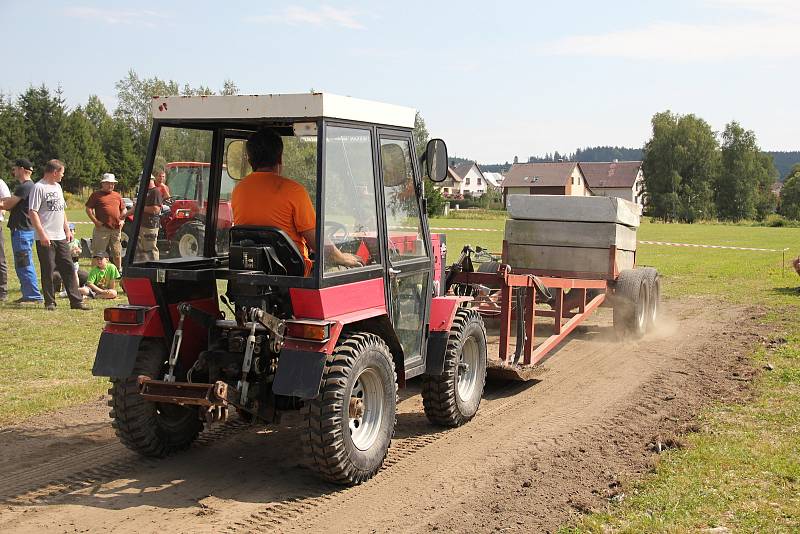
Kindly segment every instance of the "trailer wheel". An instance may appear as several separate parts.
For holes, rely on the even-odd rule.
[[[657,270],[651,267],[646,267],[642,269],[644,273],[644,279],[648,282],[649,288],[647,320],[647,331],[654,329],[659,319],[660,313],[660,305],[661,287],[660,276]]]
[[[109,390],[112,422],[116,435],[126,447],[144,456],[155,457],[162,457],[189,447],[203,429],[203,422],[199,419],[198,408],[147,401],[140,396],[136,380],[139,375],[147,376],[155,379],[160,377],[163,365],[167,358],[167,352],[162,344],[154,341],[142,340],[131,378],[111,379],[112,386]]]
[[[613,315],[613,322],[615,330],[621,338],[628,337],[638,338],[645,334],[647,326],[648,305],[650,290],[648,281],[645,277],[644,269],[627,269],[620,273],[615,285]]]
[[[475,310],[461,308],[457,312],[448,339],[444,362],[444,373],[438,376],[423,375],[422,391],[423,403],[426,416],[434,424],[451,427],[459,426],[469,421],[477,413],[485,386],[487,362],[487,347],[485,326],[481,317]]]
[[[323,374],[321,390],[316,398],[308,402],[305,409],[305,432],[303,436],[306,455],[312,467],[326,480],[343,485],[359,484],[373,477],[384,463],[396,423],[397,385],[394,363],[388,347],[380,337],[369,333],[351,333],[342,335],[333,353],[328,357]]]

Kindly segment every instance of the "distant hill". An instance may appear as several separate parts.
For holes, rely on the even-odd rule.
[[[780,175],[780,180],[783,181],[788,175],[793,165],[800,163],[800,151],[767,151],[765,152],[773,157],[774,164]]]

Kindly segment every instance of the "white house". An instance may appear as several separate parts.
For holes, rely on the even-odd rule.
[[[468,162],[454,167],[448,168],[448,175],[447,179],[437,185],[443,195],[448,196],[462,196],[466,194],[474,196],[480,196],[486,192],[487,188],[487,182],[482,172],[477,164],[473,162]]]

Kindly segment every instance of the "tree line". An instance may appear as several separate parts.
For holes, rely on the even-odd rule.
[[[238,94],[238,89],[233,81],[226,80],[218,93],[205,86],[194,87],[171,80],[140,77],[131,69],[126,76],[115,84],[117,107],[110,113],[97,95],[91,95],[85,104],[70,108],[66,104],[61,87],[52,90],[44,85],[29,88],[17,98],[0,93],[0,168],[8,170],[15,159],[23,157],[31,160],[35,166],[34,178],[38,180],[45,162],[54,158],[64,161],[66,169],[62,185],[66,191],[77,193],[86,187],[96,187],[102,172],[113,172],[120,182],[118,189],[124,191],[133,190],[141,174],[149,137],[151,116],[150,109],[151,96]]]
[[[693,114],[681,115],[666,111],[654,115],[652,119],[652,137],[644,146],[643,171],[645,178],[646,208],[651,215],[665,221],[692,222],[703,219],[717,219],[735,221],[746,219],[762,220],[775,211],[778,199],[771,189],[779,176],[771,156],[760,151],[754,131],[743,128],[736,120],[727,124],[720,136],[701,118]]]

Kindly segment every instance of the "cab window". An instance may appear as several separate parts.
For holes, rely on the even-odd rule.
[[[363,265],[380,264],[380,250],[378,244],[377,215],[371,130],[343,127],[330,126],[325,129],[325,189],[324,198],[325,220],[323,232],[324,246],[320,247],[324,273],[328,275],[345,269],[334,263],[331,252],[331,246],[335,246],[342,252],[358,255]]]

